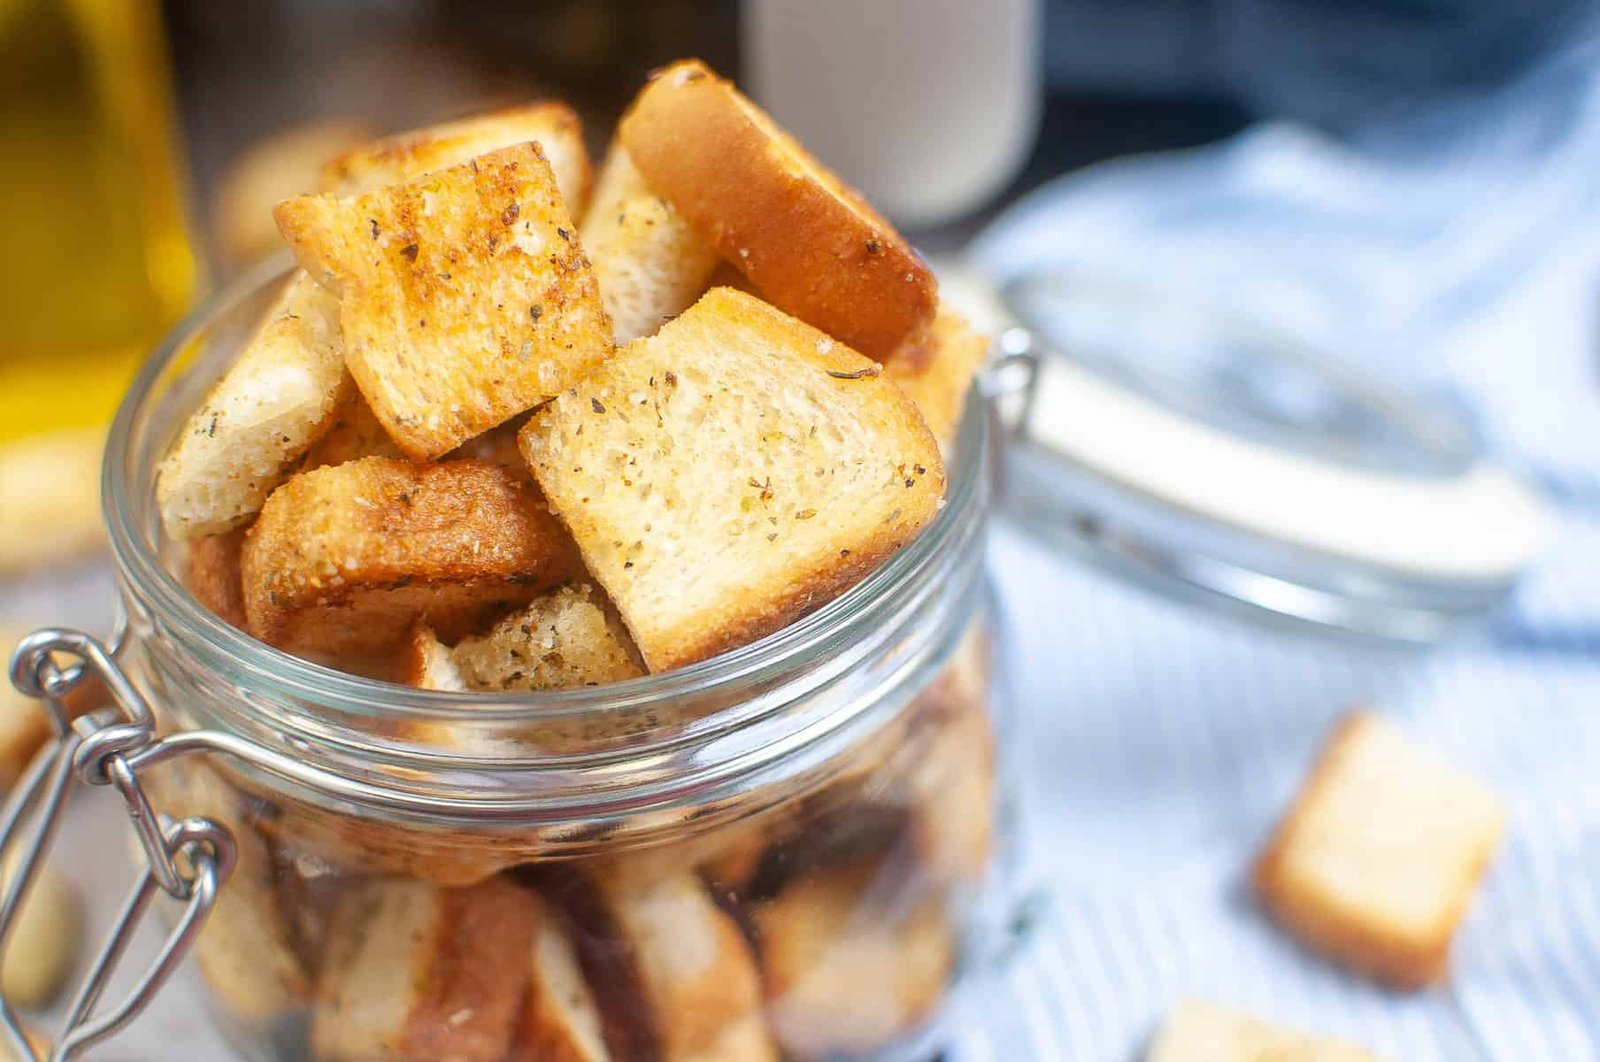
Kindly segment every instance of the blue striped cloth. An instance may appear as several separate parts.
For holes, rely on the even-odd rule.
[[[1296,323],[1346,343],[1354,362],[1421,388],[1448,384],[1467,395],[1496,454],[1543,488],[1558,510],[1556,534],[1510,605],[1484,632],[1433,652],[1350,645],[1311,635],[1272,631],[1152,597],[1062,560],[1047,547],[1002,525],[992,544],[1027,730],[1024,877],[1038,893],[1039,917],[997,979],[964,1002],[952,1052],[957,1059],[1136,1059],[1165,1011],[1191,995],[1361,1043],[1390,1060],[1575,1060],[1600,1058],[1600,305],[1600,52],[1584,40],[1515,84],[1478,99],[1392,119],[1341,144],[1278,125],[1196,153],[1114,163],[1044,188],[1004,217],[974,249],[977,263],[1000,279],[1048,263],[1187,279],[1255,312],[1292,313]],[[1248,867],[1334,718],[1358,701],[1373,705],[1498,788],[1510,806],[1509,836],[1459,934],[1449,983],[1418,995],[1396,995],[1347,974],[1297,946],[1263,917],[1247,890]]]

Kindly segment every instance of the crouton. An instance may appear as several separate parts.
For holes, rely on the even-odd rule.
[[[352,385],[336,407],[322,436],[309,447],[302,460],[299,471],[306,471],[371,456],[400,458],[404,456],[388,435],[357,388]]]
[[[1255,867],[1254,884],[1265,905],[1288,930],[1331,957],[1395,987],[1413,989],[1438,981],[1446,974],[1452,937],[1502,834],[1505,815],[1500,801],[1486,785],[1413,742],[1393,724],[1370,711],[1356,711],[1345,717],[1331,733],[1312,772]]]
[[[397,661],[397,682],[425,690],[464,692],[469,689],[464,677],[452,658],[450,649],[439,641],[433,630],[425,624],[418,623],[414,626],[408,636]]]
[[[760,1012],[761,992],[753,957],[740,928],[712,900],[701,881],[689,872],[662,876],[631,874],[624,863],[582,875],[580,887],[569,889],[566,897],[576,928],[574,937],[589,984],[593,987],[604,1015],[607,1046],[616,1058],[658,1057],[667,1061],[706,1057],[722,1038]]]
[[[582,973],[574,947],[561,915],[540,898],[539,913],[531,951],[530,978],[520,1021],[510,1058],[536,1059],[542,1062],[606,1062],[611,1056],[604,1043],[603,1021],[595,997]]]
[[[611,350],[611,331],[589,263],[544,157],[536,144],[522,144],[397,185],[349,198],[322,195],[285,200],[274,215],[306,271],[339,294],[346,364],[380,424],[403,452],[416,460],[432,459],[549,398],[604,359]]]
[[[157,471],[156,494],[164,526],[172,538],[187,539],[224,533],[242,524],[260,510],[269,493],[286,478],[325,429],[352,383],[344,368],[338,302],[303,273],[296,273],[241,354],[188,420]]]
[[[949,452],[958,431],[974,376],[985,360],[989,346],[988,339],[974,331],[962,316],[942,300],[937,315],[925,331],[884,362],[886,373],[914,402],[945,453]]]
[[[354,889],[341,900],[320,979],[311,1026],[312,1054],[326,1062],[367,1062],[374,1059],[402,1058],[500,1061],[507,1056],[527,991],[530,955],[540,911],[535,895],[498,877],[474,886],[444,890],[415,879],[375,879]]]
[[[362,123],[342,118],[293,126],[256,141],[230,162],[217,183],[211,223],[220,257],[233,268],[264,258],[282,249],[282,239],[272,219],[272,206],[286,197],[318,190],[318,173],[332,159],[374,135],[372,130]]]
[[[925,900],[908,911],[886,910],[871,900],[877,863],[867,860],[799,877],[774,898],[752,906],[751,914],[764,980],[769,1025],[787,1056],[802,1060],[867,1055],[916,1030],[930,1017],[944,993],[954,968],[957,941],[946,914],[936,899]]]
[[[273,493],[246,539],[243,551],[243,586],[248,630],[259,639],[288,650],[340,654],[379,653],[396,647],[414,622],[425,621],[449,641],[579,571],[573,544],[532,488],[495,463],[465,460],[422,466],[396,459],[368,458],[300,474]]]
[[[455,166],[495,150],[532,141],[538,143],[550,165],[568,212],[573,218],[582,217],[589,196],[592,169],[577,115],[565,103],[545,101],[514,106],[390,136],[359,146],[328,163],[322,170],[322,191],[348,196],[411,180],[422,175]]]
[[[879,365],[749,295],[716,288],[654,336],[636,341],[535,414],[520,436],[523,452],[553,508],[571,530],[592,574],[615,603],[651,672],[683,666],[755,640],[842,593],[918,533],[941,506],[945,478],[936,443],[907,397],[881,376]]]
[[[935,721],[936,730],[918,756],[907,782],[913,841],[921,870],[930,880],[941,883],[982,880],[992,853],[995,810],[995,742],[990,721],[980,701]]]
[[[99,426],[55,431],[0,443],[0,576],[25,573],[49,565],[75,559],[104,546],[105,536],[100,497],[100,477],[105,431]]]
[[[195,944],[195,960],[206,987],[232,1014],[249,1023],[263,1023],[292,1012],[311,998],[312,982],[306,964],[295,947],[295,934],[280,902],[275,865],[269,843],[256,829],[250,817],[248,799],[207,766],[184,763],[160,768],[145,777],[156,810],[177,819],[192,816],[206,817],[225,826],[235,838],[236,864]]]
[[[1375,1056],[1352,1044],[1312,1038],[1294,1030],[1272,1025],[1222,1007],[1197,1001],[1183,1001],[1171,1011],[1153,1040],[1146,1055],[1146,1062],[1314,1062],[1376,1062]]]
[[[451,653],[453,663],[459,668],[469,688],[483,690],[554,689],[603,684],[637,677],[644,672],[636,660],[630,637],[601,594],[584,583],[559,588],[534,600],[529,608],[502,621],[485,636],[464,638]]]
[[[580,226],[583,242],[592,259],[603,303],[612,321],[615,342],[621,344],[656,332],[662,324],[691,305],[707,288],[707,282],[719,260],[717,254],[670,205],[647,186],[620,143],[613,143],[601,171],[593,206]]]
[[[936,280],[908,243],[855,192],[848,188],[729,83],[693,60],[675,63],[655,74],[618,125],[621,139],[644,178],[728,260],[744,272],[775,305],[871,357],[885,359],[934,316]]]
[[[195,598],[210,611],[229,624],[242,629],[247,625],[244,609],[241,554],[247,528],[239,528],[225,533],[193,539],[188,545],[188,588]]]

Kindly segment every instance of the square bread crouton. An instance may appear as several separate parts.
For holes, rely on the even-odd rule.
[[[1327,955],[1398,988],[1419,988],[1445,976],[1452,937],[1502,835],[1505,815],[1500,801],[1486,785],[1413,742],[1392,723],[1368,711],[1356,711],[1345,717],[1330,735],[1311,774],[1255,867],[1254,884],[1264,903],[1287,929]]]
[[[948,453],[958,431],[974,376],[985,360],[989,347],[988,338],[976,332],[956,310],[941,301],[937,315],[924,332],[884,362],[886,373],[915,403],[943,450]]]
[[[360,145],[328,163],[322,170],[322,191],[348,196],[411,180],[424,174],[461,164],[492,151],[531,141],[538,143],[549,163],[571,217],[581,217],[590,191],[592,168],[577,115],[563,102],[544,101],[514,106],[398,134]]]
[[[621,139],[644,178],[728,260],[744,272],[775,305],[873,358],[886,358],[934,316],[936,279],[908,243],[855,192],[848,188],[728,82],[693,60],[675,63],[654,74],[618,125]]]
[[[172,538],[185,539],[223,533],[248,521],[327,427],[338,404],[353,386],[345,370],[338,301],[302,272],[296,273],[237,359],[187,421],[157,472],[156,494],[165,529]]]
[[[616,343],[622,344],[657,331],[663,324],[692,304],[706,289],[719,260],[716,250],[699,237],[690,224],[648,186],[620,143],[613,142],[602,168],[593,205],[579,226],[583,242],[592,259],[604,306],[612,321]]]
[[[375,879],[354,888],[341,899],[319,979],[310,1032],[314,1057],[330,1062],[368,1062],[375,1059],[443,1059],[497,1062],[507,1057],[527,991],[530,957],[541,909],[534,894],[499,877],[469,887],[446,890],[415,879]]]
[[[1152,1041],[1145,1062],[1377,1062],[1377,1057],[1354,1045],[1330,1040],[1315,1039],[1294,1030],[1272,1025],[1223,1007],[1192,1000],[1183,1002],[1173,1009]]]
[[[247,628],[257,638],[290,651],[335,654],[379,653],[397,647],[415,621],[425,621],[449,640],[508,609],[525,603],[542,590],[569,580],[579,569],[574,545],[533,488],[496,463],[462,460],[423,466],[397,459],[367,458],[298,475],[273,493],[245,541],[242,565]]]
[[[501,620],[487,635],[463,638],[450,653],[469,688],[483,690],[541,690],[600,685],[636,677],[644,673],[625,628],[604,596],[586,584],[575,584],[557,589],[534,600],[527,609]]]
[[[226,533],[194,539],[188,545],[189,570],[187,584],[190,591],[199,602],[225,622],[241,629],[245,629],[247,623],[244,607],[242,569],[242,550],[247,528],[239,528]]]
[[[333,415],[321,436],[305,453],[299,471],[306,471],[367,457],[377,456],[398,458],[404,456],[372,412],[358,389],[351,385],[346,395],[336,406]]]
[[[761,991],[753,955],[738,925],[715,904],[702,882],[692,874],[632,873],[624,863],[567,877],[558,891],[544,891],[565,906],[575,926],[573,936],[584,971],[605,1017],[605,1038],[615,1058],[712,1059],[729,1033],[760,1017]],[[746,1056],[755,1060],[777,1057],[763,1028]]]
[[[611,332],[589,262],[538,145],[524,144],[356,197],[310,196],[286,200],[274,211],[281,229],[307,271],[339,294],[346,363],[373,412],[395,444],[415,460],[431,459],[549,398],[611,353]]]
[[[188,761],[165,766],[144,776],[155,809],[172,817],[203,816],[227,827],[235,839],[237,862],[194,946],[194,960],[207,987],[234,1016],[255,1024],[291,1015],[311,999],[312,976],[297,949],[295,928],[288,919],[271,843],[254,827],[249,798],[208,767]]]
[[[452,658],[450,648],[441,642],[432,628],[423,623],[414,625],[403,644],[396,661],[396,681],[419,689],[454,692],[467,692],[469,688],[464,677]]]
[[[719,287],[654,335],[634,342],[535,414],[520,436],[523,453],[550,502],[576,538],[589,570],[618,608],[652,673],[690,664],[767,635],[845,591],[917,534],[943,504],[944,476],[937,445],[909,400],[880,374],[880,366],[752,296]]]
[[[788,1058],[809,1059],[867,1056],[919,1028],[933,1013],[945,991],[955,965],[956,941],[949,919],[937,899],[924,900],[909,911],[886,910],[870,900],[878,863],[867,860],[799,877],[774,898],[754,905],[751,914],[764,979],[769,1024]]]
[[[605,1062],[612,1057],[604,1042],[604,1024],[595,996],[585,979],[569,931],[561,914],[538,896],[539,913],[531,951],[530,975],[522,1015],[509,1058],[537,1060],[544,1062]]]

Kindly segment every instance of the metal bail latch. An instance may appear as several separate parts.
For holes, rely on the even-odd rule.
[[[116,1034],[141,1012],[191,948],[235,863],[236,845],[227,827],[206,818],[187,818],[176,822],[157,816],[139,779],[140,764],[150,764],[149,753],[162,747],[150,709],[103,644],[81,632],[45,628],[19,643],[10,661],[10,681],[24,695],[42,700],[50,717],[54,734],[33,760],[0,812],[0,852],[9,873],[0,900],[0,959],[8,945],[17,914],[54,839],[72,778],[86,785],[113,785],[124,799],[146,861],[110,935],[77,990],[48,1060],[67,1060]],[[157,889],[184,904],[182,913],[154,959],[119,1003],[102,1011],[98,1005]],[[94,677],[104,683],[112,705],[73,721],[63,703],[64,697]],[[0,993],[0,1024],[15,1057],[41,1062],[10,1002]]]

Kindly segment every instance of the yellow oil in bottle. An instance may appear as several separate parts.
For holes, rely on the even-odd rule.
[[[187,231],[171,124],[172,105],[164,40],[155,0],[0,0],[0,443],[41,432],[106,423],[141,357],[188,306],[196,285],[196,264]]]

